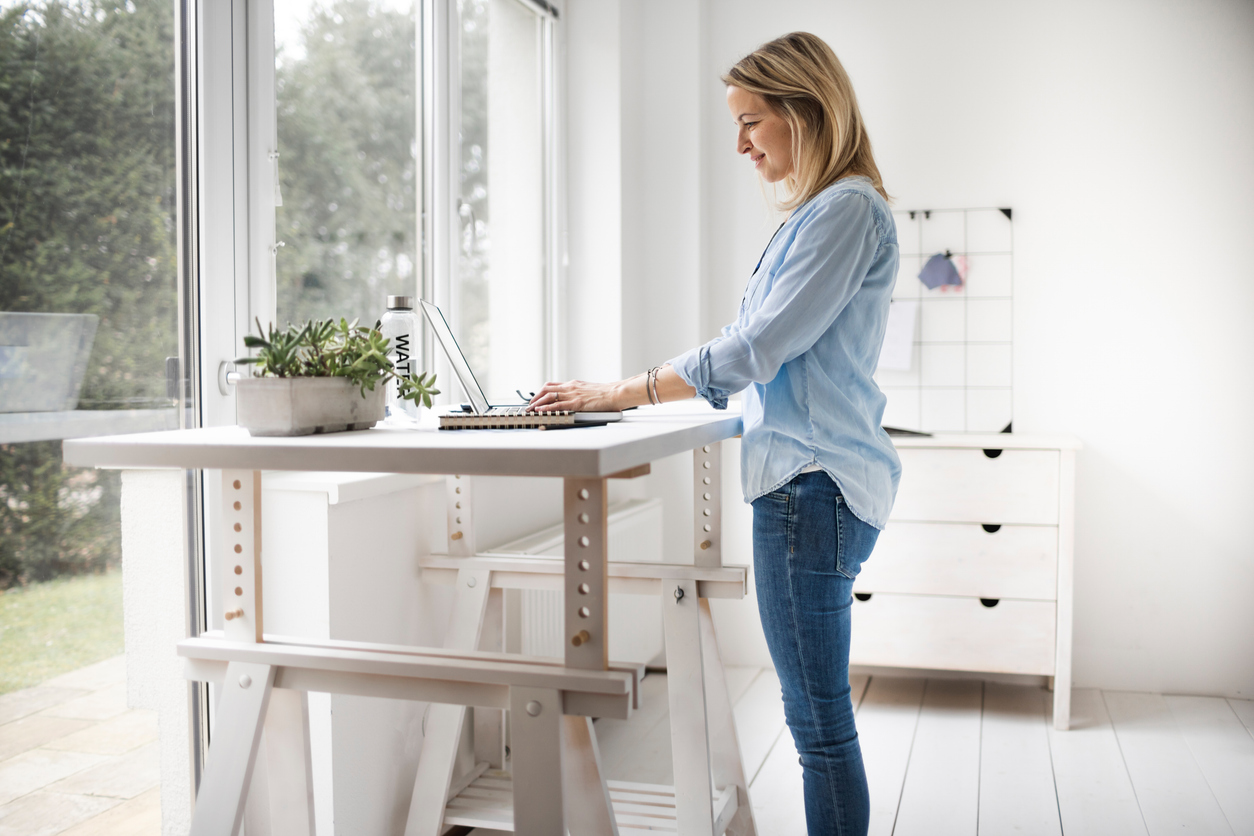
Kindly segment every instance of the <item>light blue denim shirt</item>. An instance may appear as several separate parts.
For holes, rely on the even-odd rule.
[[[900,460],[881,422],[886,399],[872,379],[883,340],[899,256],[895,225],[886,203],[865,176],[839,180],[792,213],[776,234],[750,280],[736,321],[722,329],[722,336],[669,361],[674,370],[716,408],[726,408],[730,394],[744,390],[741,477],[746,502],[779,488],[812,464],[834,478],[851,510],[863,521],[882,529],[888,520],[900,475]]]

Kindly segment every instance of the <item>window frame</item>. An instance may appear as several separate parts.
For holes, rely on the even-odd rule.
[[[423,187],[420,216],[422,249],[422,297],[442,307],[450,318],[457,316],[451,309],[460,233],[457,180],[460,169],[458,130],[461,102],[458,81],[458,17],[455,0],[422,0],[421,122]],[[562,7],[542,0],[513,0],[537,16],[540,26],[540,78],[543,203],[543,264],[542,291],[543,375],[550,380],[562,378],[565,368],[565,329],[566,237],[564,72]],[[423,340],[427,371],[436,371],[442,380],[451,380],[452,370],[428,332]],[[456,387],[446,385],[443,400],[452,400]]]
[[[270,323],[277,315],[276,239],[277,123],[275,80],[274,0],[175,0],[178,191],[180,345],[185,361],[185,394],[180,406],[180,426],[187,428],[236,424],[235,391],[227,376],[255,319]],[[457,0],[416,0],[420,46],[416,135],[420,138],[419,263],[414,290],[423,298],[444,305],[450,297],[458,243],[457,191],[459,99],[455,88]],[[561,378],[565,369],[566,210],[564,30],[560,23],[565,3],[542,0],[514,0],[537,15],[541,24],[541,97],[542,105],[544,374],[550,379]],[[217,627],[206,579],[212,568],[210,533],[221,512],[216,472],[188,471],[187,488],[188,635]],[[199,785],[210,732],[210,701],[207,687],[190,682],[189,731],[193,763],[190,777],[194,794]],[[424,335],[426,367],[447,381],[451,372],[429,333]],[[444,400],[453,400],[456,387],[445,386]]]

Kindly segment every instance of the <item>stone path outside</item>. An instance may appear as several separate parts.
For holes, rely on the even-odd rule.
[[[54,678],[39,685],[0,696],[0,836],[155,836],[161,832],[156,712],[127,709],[124,656],[118,656]]]

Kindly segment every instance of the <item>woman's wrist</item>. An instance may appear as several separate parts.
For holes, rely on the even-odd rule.
[[[689,385],[668,365],[664,365],[612,384],[611,397],[615,409],[620,410],[646,405],[695,397],[696,391]],[[651,381],[650,372],[654,375]]]
[[[647,372],[620,381],[614,385],[613,397],[615,408],[620,410],[648,404],[649,400],[647,394]]]

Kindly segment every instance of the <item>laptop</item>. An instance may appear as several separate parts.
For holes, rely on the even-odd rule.
[[[425,317],[439,343],[443,349],[470,402],[470,412],[440,415],[440,429],[462,429],[491,428],[495,429],[550,428],[603,425],[621,420],[623,412],[577,412],[559,411],[542,413],[531,411],[528,405],[491,405],[479,384],[456,340],[441,310],[435,305],[423,300],[419,300]]]

